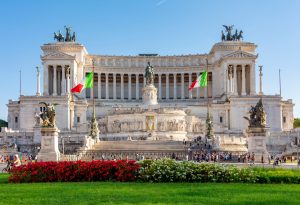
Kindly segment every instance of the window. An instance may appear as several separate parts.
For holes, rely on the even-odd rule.
[[[223,123],[223,116],[220,116],[220,123]]]
[[[18,123],[18,117],[15,117],[15,123]]]
[[[283,116],[283,123],[286,123],[286,118],[287,117]]]
[[[80,123],[80,117],[77,117],[77,123]]]

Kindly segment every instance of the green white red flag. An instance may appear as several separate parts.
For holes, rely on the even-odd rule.
[[[190,92],[193,88],[200,87],[206,87],[207,85],[207,71],[203,71],[205,72],[202,72],[196,80],[192,82],[193,83],[189,86],[189,90]]]
[[[93,86],[93,72],[89,72],[91,73],[88,73],[86,77],[84,78],[83,79],[80,83],[73,88],[71,90],[72,93],[78,92],[76,93],[81,93],[83,89],[88,88],[92,88]]]

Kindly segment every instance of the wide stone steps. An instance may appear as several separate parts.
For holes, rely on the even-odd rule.
[[[107,150],[112,151],[121,150],[119,151],[124,150],[124,151],[128,150],[151,151],[166,151],[170,150],[179,151],[185,150],[185,147],[182,142],[172,141],[102,141],[96,144],[95,144],[91,150],[102,150],[100,151]]]
[[[124,159],[126,158],[131,159],[138,160],[142,158],[149,159],[154,159],[166,157],[172,158],[175,157],[179,159],[184,159],[186,155],[187,151],[187,147],[181,142],[177,141],[150,141],[146,140],[144,141],[101,141],[95,144],[90,150],[86,150],[84,154],[81,155],[81,160],[85,160],[87,161],[99,159]]]

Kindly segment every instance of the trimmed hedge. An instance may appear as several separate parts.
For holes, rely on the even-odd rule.
[[[300,170],[275,169],[257,168],[239,168],[235,166],[230,166],[211,163],[197,163],[189,161],[178,162],[170,159],[161,159],[159,160],[144,160],[139,162],[122,160],[116,161],[97,161],[87,162],[83,161],[69,162],[43,162],[31,163],[18,167],[13,168],[10,173],[9,182],[19,183],[24,182],[61,182],[84,181],[118,181],[125,182],[130,181],[153,182],[217,182],[228,183],[232,182],[239,183],[300,183]]]
[[[257,178],[257,182],[260,183],[290,183],[299,184],[300,182],[300,170],[291,169],[273,168],[251,168],[255,171]]]

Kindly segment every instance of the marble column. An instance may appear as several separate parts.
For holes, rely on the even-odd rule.
[[[161,101],[162,97],[162,93],[161,80],[161,74],[158,74],[158,79],[159,83],[158,81],[159,85],[159,90],[158,88],[159,94],[159,98]]]
[[[53,96],[56,96],[57,94],[57,66],[55,66],[57,65],[53,66],[53,77],[54,75],[53,80]]]
[[[67,71],[66,78],[66,93],[69,94],[70,92],[70,75]]]
[[[136,100],[140,99],[139,98],[139,74],[135,74],[136,76]]]
[[[189,73],[189,87],[191,85],[192,81],[192,73]],[[189,93],[189,99],[192,99],[193,95],[192,97],[192,90],[190,90]]]
[[[43,89],[43,95],[45,96],[49,95],[49,85],[50,87],[49,82],[49,66],[47,64],[43,64],[44,71],[44,75],[43,84],[44,84]]]
[[[237,80],[238,82],[237,77],[237,65],[233,65],[234,71],[234,80],[233,78],[234,82],[233,81],[234,85],[234,93],[232,94],[237,95],[238,95]]]
[[[101,74],[99,71],[98,76],[98,99],[101,99]]]
[[[200,97],[200,87],[198,87],[196,88],[197,92],[196,97],[198,100]],[[207,95],[207,91],[206,90],[208,86],[204,87],[203,91],[204,89],[204,93],[205,99]],[[197,79],[201,74],[202,73],[197,73]]]
[[[62,81],[61,76],[63,75],[60,74],[62,71],[62,67],[60,67],[61,69],[58,69],[57,72],[57,95],[61,95],[62,91],[61,88],[62,90],[62,82],[61,84]]]
[[[184,99],[185,95],[184,97],[184,73],[181,73],[181,99]]]
[[[65,95],[66,93],[66,80],[65,71],[66,73],[65,69],[65,65],[62,65],[62,87],[61,91],[62,95]]]
[[[169,99],[169,75],[167,72],[166,77],[166,99]]]
[[[116,73],[113,73],[113,99],[116,100]]]
[[[173,80],[174,78],[173,82],[174,96],[173,94],[174,98],[172,99],[177,99],[177,73],[176,73],[174,74],[173,75]]]
[[[132,99],[131,94],[131,89],[132,91],[131,86],[131,74],[128,74],[128,99],[131,100]]]
[[[36,96],[40,96],[41,95],[40,92],[40,70],[38,66],[36,67],[37,71],[37,89]]]
[[[250,73],[250,79],[249,77],[250,81],[250,95],[254,95],[256,94],[256,90],[255,77],[255,64],[253,64],[255,63],[251,64],[249,69],[250,69],[249,75]]]
[[[246,85],[245,70],[245,66],[247,65],[242,65],[242,84],[241,95],[246,95]]]
[[[121,99],[124,100],[124,75],[122,72],[121,77],[121,92],[120,90],[121,94]]]
[[[106,94],[105,92],[106,96],[105,94],[107,100],[108,98],[109,100],[109,87],[108,83],[109,85],[108,81],[109,73],[105,73],[106,81]]]

